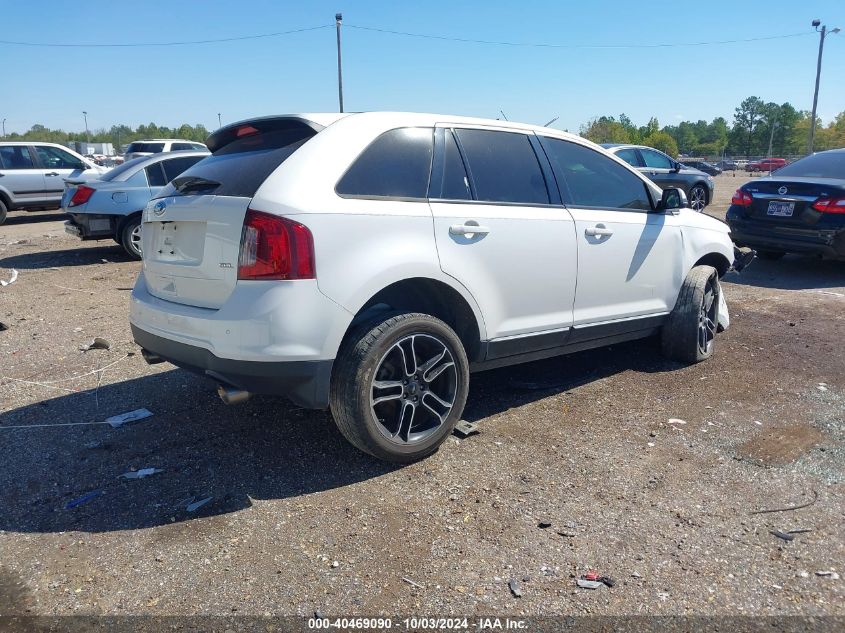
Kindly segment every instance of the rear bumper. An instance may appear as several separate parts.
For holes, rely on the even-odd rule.
[[[76,236],[84,240],[89,239],[96,239],[111,238],[116,235],[118,223],[124,216],[97,214],[78,213],[78,214],[69,213],[70,219],[65,222],[65,232]]]
[[[739,220],[731,217],[729,213],[727,221],[731,230],[731,236],[736,245],[747,246],[757,249],[821,255],[825,257],[840,259],[845,257],[845,230],[806,229],[787,227],[777,227],[761,226],[758,222]]]
[[[144,349],[181,368],[213,379],[220,383],[257,394],[279,395],[287,397],[300,406],[312,409],[324,409],[328,407],[329,390],[333,360],[266,362],[234,360],[217,357],[206,349],[168,339],[148,332],[135,325],[131,325],[134,341]]]

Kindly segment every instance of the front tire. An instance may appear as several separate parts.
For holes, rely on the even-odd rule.
[[[7,206],[0,197],[0,225],[4,224],[6,220],[8,212]]]
[[[721,291],[717,270],[710,266],[695,266],[688,274],[682,286],[675,306],[662,330],[662,349],[664,356],[672,360],[688,363],[697,363],[707,359],[713,354],[718,323],[718,308]]]
[[[141,242],[141,219],[139,215],[128,219],[124,224],[121,230],[121,243],[124,249],[131,258],[138,260],[142,259]]]
[[[339,431],[357,448],[383,460],[402,463],[412,462],[431,455],[449,435],[462,415],[469,387],[469,365],[463,345],[454,331],[442,321],[429,315],[417,313],[401,313],[367,322],[351,333],[342,345],[335,364],[330,393],[330,407]]]
[[[705,187],[702,185],[695,185],[690,190],[688,198],[690,208],[698,212],[702,212],[707,204],[707,195]]]

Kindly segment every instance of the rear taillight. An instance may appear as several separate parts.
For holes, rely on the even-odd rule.
[[[818,199],[812,204],[812,208],[823,213],[840,214],[845,214],[845,198],[837,198],[823,197]]]
[[[286,218],[248,209],[244,220],[238,266],[238,280],[276,280],[315,279],[315,266],[312,234],[306,226]]]
[[[95,189],[84,185],[80,185],[72,197],[69,206],[76,206],[84,204],[89,200],[95,191]]]
[[[732,198],[731,203],[738,206],[750,206],[753,201],[752,195],[749,193],[741,189],[737,189]]]

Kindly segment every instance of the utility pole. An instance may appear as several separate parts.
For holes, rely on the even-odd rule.
[[[218,113],[218,125],[220,129],[222,126],[222,124],[221,113]]]
[[[2,127],[3,137],[5,140],[6,136],[6,132],[5,127],[6,118],[3,118],[2,121]]]
[[[90,143],[90,138],[87,120],[87,111],[83,111],[82,113],[84,117],[85,123],[86,139],[86,143]]]
[[[342,71],[341,42],[341,32],[342,14],[337,12],[335,16],[336,22],[337,48],[338,87],[339,112],[344,113],[343,96]]]
[[[820,78],[824,43],[827,33],[827,29],[826,25],[822,25],[819,31],[820,20],[816,19],[811,23],[820,34],[819,48],[817,62],[817,66],[814,95],[813,102],[811,124],[809,136],[808,149],[808,153],[813,153],[814,149],[814,140],[816,124],[817,106]],[[834,34],[838,33],[841,29],[835,28],[829,31]]]
[[[776,117],[772,124],[770,134],[770,139],[769,141],[767,157],[770,158],[772,157],[772,148],[774,132],[778,125],[777,119]]]

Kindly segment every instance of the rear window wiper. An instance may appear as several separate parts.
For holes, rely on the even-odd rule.
[[[194,176],[188,176],[184,177],[178,177],[173,180],[173,185],[177,193],[183,194],[192,191],[198,191],[214,189],[220,186],[219,182],[214,181],[200,177]]]

